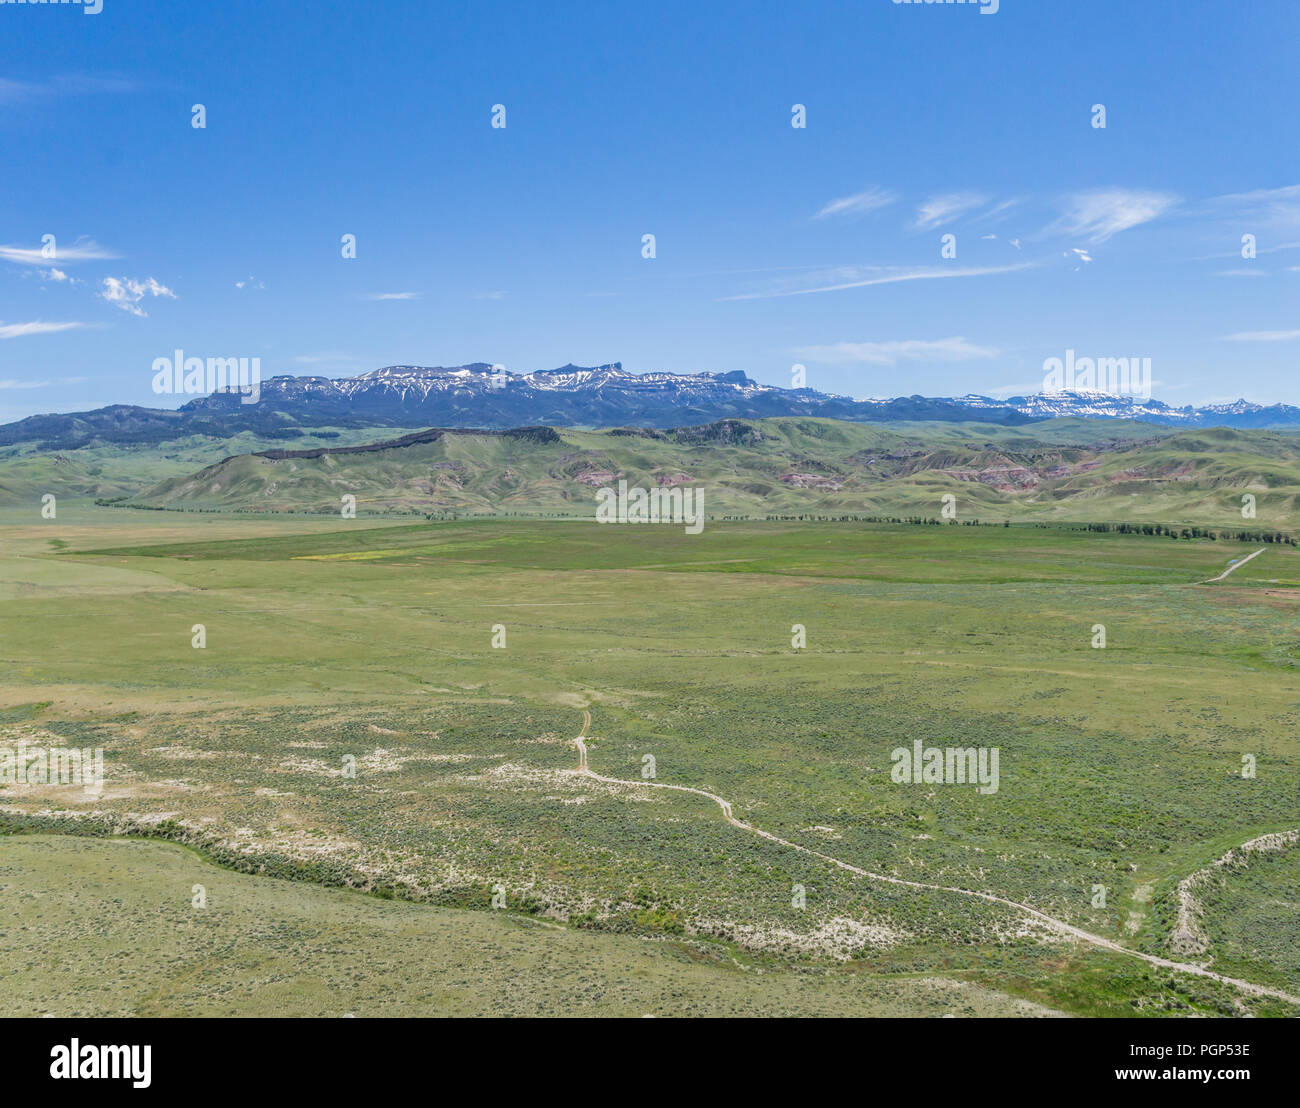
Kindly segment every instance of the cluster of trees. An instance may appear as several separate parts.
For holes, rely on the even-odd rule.
[[[1257,542],[1296,545],[1296,538],[1292,535],[1280,532],[1245,530],[1231,531],[1210,529],[1198,526],[1176,527],[1158,524],[1110,523],[1089,523],[1083,526],[1086,531],[1166,536],[1176,539],[1189,539],[1207,538],[1213,541],[1222,539],[1243,542]]]
[[[882,524],[927,525],[942,525],[945,521],[937,518],[917,517],[891,517],[846,515],[828,516],[809,514],[787,515],[777,515],[769,514],[763,517],[764,522],[788,522],[792,521],[811,522],[850,522]],[[721,521],[753,521],[753,516],[722,516]],[[978,526],[982,523],[977,519],[972,520],[946,520],[950,524],[960,523],[969,526]]]
[[[1279,532],[1251,531],[1241,530],[1243,531],[1220,533],[1220,538],[1230,538],[1245,542],[1257,542],[1296,545],[1296,539],[1294,535],[1286,534]]]

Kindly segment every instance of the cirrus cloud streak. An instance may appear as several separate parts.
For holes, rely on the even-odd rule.
[[[796,354],[811,361],[832,364],[866,364],[892,366],[901,361],[932,361],[955,362],[996,357],[1001,351],[972,343],[962,336],[935,340],[894,340],[871,342],[843,342],[827,345],[817,345],[798,348]]]

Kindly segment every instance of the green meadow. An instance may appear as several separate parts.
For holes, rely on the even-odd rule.
[[[1040,1016],[1051,1010],[968,982],[906,974],[876,978],[835,968],[787,970],[704,957],[687,943],[590,933],[517,914],[455,911],[231,872],[176,846],[131,840],[19,834],[0,838],[0,988],[6,1016],[356,1016],[593,1015],[808,1016]],[[205,908],[193,908],[194,885],[202,885]]]
[[[810,522],[710,522],[698,536],[675,527],[506,519],[432,523],[135,511],[61,501],[56,521],[16,508],[0,515],[0,745],[103,747],[107,772],[102,796],[71,786],[0,786],[0,850],[6,888],[26,888],[47,855],[85,896],[58,898],[52,876],[23,911],[19,947],[47,933],[67,936],[107,891],[97,874],[112,850],[142,852],[125,900],[158,925],[125,929],[105,915],[94,939],[160,965],[153,990],[56,974],[40,984],[0,976],[0,997],[61,1011],[255,1013],[265,1003],[198,951],[230,948],[265,963],[281,1012],[326,1012],[325,981],[351,979],[339,936],[355,927],[374,989],[344,989],[336,1004],[375,1012],[498,1011],[503,957],[539,1011],[937,1012],[963,996],[976,1014],[1051,1011],[1085,1015],[1297,1014],[1287,1003],[1063,939],[1012,908],[963,895],[874,882],[726,823],[714,802],[695,794],[580,777],[574,741],[587,711],[590,768],[607,778],[683,785],[724,796],[745,823],[876,874],[1005,897],[1145,953],[1171,957],[1178,881],[1251,837],[1300,826],[1297,667],[1300,663],[1300,552],[1277,544],[1222,581],[1204,584],[1260,544],[1093,532],[1062,525],[969,526]],[[1279,852],[1208,890],[1203,912],[1210,969],[1300,994],[1300,922],[1292,857]],[[893,781],[891,752],[914,743],[999,749],[998,790]],[[334,947],[304,967],[293,938],[318,916]],[[193,883],[222,888],[225,917],[189,904]],[[582,957],[600,996],[555,970],[556,959]],[[257,943],[252,916],[274,921],[275,944]],[[420,955],[401,967],[412,931],[424,936]],[[122,835],[159,842],[108,845]]]

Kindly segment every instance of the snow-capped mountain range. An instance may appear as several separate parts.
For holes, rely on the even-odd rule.
[[[175,410],[118,405],[83,413],[35,416],[0,428],[0,445],[43,440],[67,448],[90,442],[159,442],[187,434],[226,435],[246,430],[291,436],[294,428],[387,426],[502,429],[533,425],[674,428],[733,418],[812,416],[863,422],[900,421],[970,421],[1015,425],[1053,418],[1121,419],[1179,427],[1227,426],[1237,428],[1300,425],[1300,408],[1284,404],[1262,405],[1241,400],[1226,405],[1172,407],[1157,400],[1078,391],[1012,397],[1002,400],[974,394],[949,398],[905,397],[866,399],[759,384],[740,371],[690,374],[626,372],[619,362],[595,367],[568,366],[516,375],[484,362],[454,367],[389,366],[347,378],[276,376],[261,382],[257,403],[228,391],[199,396]]]
[[[1116,418],[1183,426],[1224,425],[1250,427],[1300,422],[1300,408],[1284,405],[1263,406],[1242,400],[1226,405],[1175,408],[1159,401],[1092,391],[1070,391],[996,399],[974,393],[952,398],[899,397],[886,399],[859,399],[807,389],[790,389],[760,384],[742,372],[682,374],[664,372],[630,373],[618,362],[596,367],[566,366],[516,375],[483,362],[457,367],[388,366],[350,378],[274,377],[262,385],[262,404],[348,405],[356,415],[361,411],[474,410],[479,417],[471,422],[480,426],[517,425],[513,422],[612,425],[628,422],[659,427],[682,426],[684,414],[710,419],[726,416],[814,415],[855,420],[954,419],[1010,423],[1063,417]],[[195,410],[227,403],[226,397],[209,397],[186,406]]]

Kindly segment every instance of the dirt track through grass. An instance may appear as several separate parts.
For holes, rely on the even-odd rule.
[[[985,892],[912,881],[869,871],[823,853],[779,837],[734,817],[731,803],[718,795],[698,788],[654,781],[613,778],[598,774],[589,769],[586,733],[591,723],[590,712],[584,710],[582,732],[573,740],[579,752],[578,774],[606,784],[666,789],[703,796],[717,804],[729,824],[789,849],[820,859],[839,868],[869,880],[980,899],[1015,909],[1047,925],[1059,933],[1110,951],[1135,957],[1159,967],[1209,978],[1255,995],[1271,997],[1300,1006],[1300,998],[1279,990],[1219,974],[1198,965],[1178,962],[1134,950],[1055,918],[1025,904]]]

